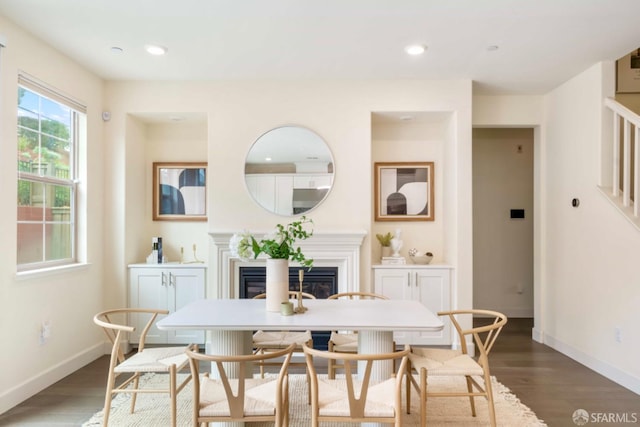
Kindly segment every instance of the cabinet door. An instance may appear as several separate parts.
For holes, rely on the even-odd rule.
[[[410,290],[408,286],[409,282],[409,271],[404,269],[375,269],[375,293],[381,294],[391,299],[411,299]]]
[[[276,213],[282,215],[293,215],[293,177],[290,175],[283,175],[281,176],[276,176],[275,181],[275,205]]]
[[[193,301],[204,298],[205,294],[205,268],[181,268],[179,269],[169,269],[165,271],[168,279],[168,287],[167,287],[169,299],[168,303],[170,312],[173,312],[183,307]],[[178,344],[204,343],[204,330],[177,330],[175,331],[168,331],[167,338],[167,342],[171,344]]]
[[[450,288],[449,271],[445,269],[430,269],[428,270],[416,270],[412,272],[413,277],[412,286],[414,299],[419,301],[435,314],[441,311],[449,310],[451,306],[450,301]],[[445,325],[442,331],[434,332],[417,332],[414,344],[450,344],[450,339],[451,327],[450,323],[446,318],[442,318]]]
[[[451,309],[450,273],[448,269],[422,269],[400,268],[376,268],[374,274],[375,292],[393,299],[409,299],[419,301],[435,314],[440,311]],[[408,332],[402,331],[394,332],[394,339],[398,345],[406,344],[427,345],[446,345],[451,344],[451,327],[447,319],[442,319],[445,324],[443,331],[433,332]]]
[[[375,292],[386,296],[391,299],[413,299],[411,292],[410,281],[410,270],[406,269],[375,269]],[[394,334],[394,340],[397,345],[412,344],[414,332],[406,331],[396,331]]]
[[[167,293],[168,278],[161,269],[151,268],[131,268],[130,273],[129,306],[133,308],[143,308],[168,309]],[[135,326],[136,330],[130,334],[130,342],[135,343],[139,343],[140,333],[148,320],[148,316],[141,314],[132,314],[129,320],[132,326]],[[147,333],[146,343],[151,344],[161,344],[166,343],[167,335],[167,331],[160,331],[154,324]],[[157,321],[163,316],[158,316]]]
[[[255,200],[257,202],[266,209],[270,211],[275,211],[275,177],[271,174],[258,174],[256,175],[247,175],[245,179],[247,184],[248,190]]]

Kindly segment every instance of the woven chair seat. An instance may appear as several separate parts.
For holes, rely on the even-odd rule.
[[[481,366],[467,354],[463,354],[460,350],[434,349],[413,348],[412,352],[409,356],[409,360],[414,368],[419,371],[422,367],[427,370],[428,375],[449,376],[469,375],[474,376],[482,376],[484,372]]]
[[[245,380],[244,413],[245,416],[258,416],[275,415],[277,378],[254,378]],[[202,417],[217,417],[230,416],[230,411],[229,404],[222,381],[209,378],[203,378],[200,385],[200,396],[199,415]],[[230,385],[237,395],[238,380],[230,379]]]
[[[319,415],[322,417],[350,417],[350,412],[349,398],[347,390],[346,381],[342,379],[331,380],[325,379],[319,379],[318,384],[319,404]],[[396,379],[390,379],[372,386],[368,387],[367,402],[364,413],[365,417],[386,417],[390,418],[395,417],[394,401],[391,397],[395,394]],[[361,389],[362,381],[354,381],[354,388],[357,390]]]
[[[300,332],[294,331],[257,331],[253,336],[253,343],[254,347],[263,348],[285,348],[292,343],[295,343],[297,347],[301,348],[303,344],[311,340],[312,336],[310,331],[304,331]]]
[[[146,348],[127,359],[114,368],[114,372],[118,373],[139,372],[169,372],[171,365],[175,365],[178,371],[188,365],[188,358],[185,353],[186,347],[182,347],[172,347]]]
[[[354,353],[357,352],[358,344],[358,337],[357,333],[339,333],[335,331],[331,331],[330,340],[333,344],[333,351]]]

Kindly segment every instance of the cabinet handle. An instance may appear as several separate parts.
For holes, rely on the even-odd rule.
[[[160,273],[162,274],[162,280],[161,282],[162,286],[167,286],[166,276],[165,272]]]
[[[408,287],[412,286],[411,285],[411,276],[410,278],[411,273],[409,272],[407,272],[408,280],[407,285],[408,283]]]
[[[175,276],[171,273],[169,273],[169,282],[170,286],[175,286]]]
[[[415,279],[414,283],[417,288],[418,285],[418,274],[419,273],[415,272]]]

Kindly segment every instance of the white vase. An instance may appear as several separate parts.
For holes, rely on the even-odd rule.
[[[281,303],[289,300],[288,294],[289,290],[289,263],[288,259],[274,259],[268,258],[266,261],[266,310],[272,312],[280,312]]]

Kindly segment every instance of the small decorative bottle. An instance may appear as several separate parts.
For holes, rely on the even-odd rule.
[[[158,241],[157,237],[153,237],[152,240],[152,263],[156,264],[158,261],[159,248]]]

